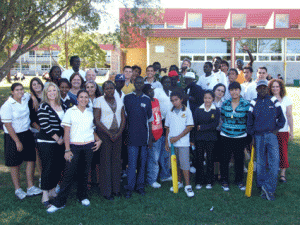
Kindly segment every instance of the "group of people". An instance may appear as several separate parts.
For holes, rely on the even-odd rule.
[[[161,76],[158,67],[151,65],[147,67],[145,77],[141,77],[142,71],[140,67],[125,66],[122,74],[115,75],[114,81],[105,81],[101,87],[95,82],[96,74],[92,69],[84,73],[80,68],[80,58],[74,55],[70,60],[72,69],[62,72],[58,66],[52,67],[49,73],[51,81],[43,84],[39,78],[33,78],[30,83],[30,93],[25,93],[22,84],[14,83],[11,87],[11,95],[1,108],[1,119],[4,124],[5,165],[11,167],[11,174],[17,198],[23,199],[27,196],[42,194],[42,203],[47,208],[47,212],[52,213],[64,207],[74,181],[78,179],[77,197],[81,204],[87,206],[91,204],[88,198],[88,184],[91,179],[91,169],[97,171],[97,179],[101,193],[105,199],[110,200],[121,197],[121,176],[127,175],[127,180],[125,198],[130,199],[134,191],[144,196],[146,183],[154,188],[160,188],[159,178],[162,182],[172,180],[170,168],[170,149],[173,144],[178,161],[178,187],[184,189],[188,197],[194,197],[190,176],[190,152],[193,156],[193,163],[196,168],[195,187],[198,191],[205,185],[207,189],[212,189],[216,179],[220,179],[224,191],[229,191],[229,163],[234,161],[235,182],[240,190],[245,190],[244,177],[245,152],[255,145],[257,165],[257,185],[262,191],[262,198],[274,201],[279,167],[281,168],[280,181],[287,182],[285,172],[288,167],[287,148],[288,140],[293,137],[292,100],[286,95],[285,84],[277,78],[267,82],[267,68],[259,67],[256,80],[252,79],[252,65],[243,68],[243,62],[237,61],[237,69],[229,68],[229,64],[218,57],[204,64],[204,74],[198,77],[191,69],[191,61],[185,59],[180,70],[176,65],[172,65],[167,76]],[[20,166],[23,161],[27,162],[27,193],[20,186]],[[35,160],[41,176],[41,189],[33,185]]]

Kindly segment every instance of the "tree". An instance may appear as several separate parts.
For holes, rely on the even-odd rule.
[[[0,0],[0,53],[5,51],[6,46],[14,42],[18,45],[16,50],[0,67],[0,79],[4,78],[8,73],[12,66],[21,55],[29,51],[42,43],[44,39],[50,35],[59,28],[64,26],[69,21],[73,19],[77,22],[80,28],[86,30],[93,30],[97,29],[100,22],[100,17],[107,12],[99,6],[104,6],[114,0]],[[142,1],[138,0],[132,0],[132,6],[149,7],[153,5],[153,1],[147,0]]]

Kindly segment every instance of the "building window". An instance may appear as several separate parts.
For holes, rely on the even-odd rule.
[[[181,39],[180,44],[180,52],[183,53],[205,53],[205,39]]]
[[[167,28],[178,29],[184,28],[183,27],[180,23],[180,25],[171,24],[167,24]]]
[[[59,51],[53,51],[51,52],[53,57],[58,57]]]
[[[231,51],[231,42],[224,39],[207,39],[206,42],[206,53],[230,53]]]
[[[289,15],[287,14],[276,14],[275,28],[289,28]]]
[[[188,27],[193,28],[201,28],[202,26],[202,14],[190,13],[188,15]]]
[[[243,49],[244,46],[247,46],[251,52],[252,53],[257,53],[257,39],[241,39],[236,42],[236,53],[245,53],[245,51]]]
[[[286,60],[289,61],[299,61],[300,59],[300,39],[287,39],[287,53]]]
[[[50,69],[50,65],[41,65],[41,70],[44,71],[49,71]]]
[[[246,14],[232,14],[232,28],[245,28],[246,26]]]
[[[50,57],[50,51],[44,51],[43,53],[43,57]]]
[[[258,39],[258,53],[282,53],[282,40],[280,39]]]
[[[35,57],[35,51],[29,51],[29,57]]]

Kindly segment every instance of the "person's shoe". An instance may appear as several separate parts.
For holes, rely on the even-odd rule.
[[[196,173],[196,168],[192,166],[191,168],[190,166],[190,172],[192,173]]]
[[[206,187],[206,189],[212,189],[212,185],[211,184],[207,184]]]
[[[230,190],[228,185],[229,184],[226,183],[222,184],[222,187],[224,191],[229,191]]]
[[[127,173],[126,170],[123,170],[122,172],[122,176],[120,177],[125,178],[127,177]]]
[[[183,183],[178,182],[178,189],[183,188]],[[171,193],[172,192],[174,191],[173,186],[170,188]]]
[[[161,182],[170,181],[172,181],[172,176],[169,177],[164,179],[161,179]]]
[[[41,188],[41,178],[39,178],[39,186],[37,187]]]
[[[186,187],[185,185],[185,191],[188,197],[194,197],[194,193],[192,189],[192,186],[191,185],[187,185]]]
[[[64,206],[60,207],[57,207],[53,205],[47,209],[47,213],[53,213],[59,210],[60,209],[64,208]]]
[[[87,199],[85,199],[81,201],[81,204],[84,206],[90,206],[90,201]]]
[[[27,196],[26,192],[25,192],[20,188],[16,190],[15,193],[16,197],[21,200],[22,200]]]
[[[103,197],[107,200],[112,201],[114,200],[114,197],[111,195],[109,196],[105,196]]]
[[[245,185],[242,183],[241,183],[237,185],[238,187],[241,191],[245,191],[246,189]]]
[[[275,199],[274,193],[272,193],[268,192],[264,186],[262,186],[262,192],[264,192],[267,200],[272,201],[276,200]]]
[[[28,189],[27,190],[27,196],[33,196],[37,195],[42,194],[42,190],[40,188],[33,186]]]
[[[280,176],[279,182],[284,183],[288,182],[287,181],[285,176]]]
[[[261,191],[261,195],[260,195],[262,199],[268,200],[267,199],[266,195],[264,191]]]
[[[150,187],[156,188],[160,188],[161,186],[162,185],[157,182],[155,182],[149,186],[152,186]]]
[[[58,194],[60,191],[60,185],[57,184],[56,189],[55,187],[55,192]]]
[[[132,191],[128,190],[125,195],[126,200],[127,199],[130,199],[132,196]]]
[[[248,173],[248,169],[244,166],[244,173]]]
[[[195,189],[199,190],[203,187],[199,184],[197,184],[195,187]]]
[[[137,193],[141,195],[141,196],[145,196],[146,193],[144,189],[143,188],[138,190],[137,189]]]

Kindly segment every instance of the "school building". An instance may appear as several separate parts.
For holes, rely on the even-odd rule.
[[[150,31],[145,36],[145,29],[141,29],[140,34],[141,38],[139,42],[127,47],[122,46],[121,65],[138,65],[142,67],[144,75],[146,66],[151,64],[157,61],[161,63],[162,67],[169,67],[174,64],[180,67],[181,63],[184,58],[189,58],[192,63],[192,67],[199,75],[203,74],[203,66],[206,61],[211,61],[214,56],[219,56],[229,62],[233,68],[236,59],[243,59],[245,63],[249,62],[248,54],[241,49],[246,44],[251,51],[255,61],[253,67],[255,72],[259,66],[266,66],[269,73],[275,78],[279,73],[283,76],[287,84],[293,84],[295,80],[299,80],[300,68],[300,9],[163,9],[163,17],[161,20],[150,25]],[[120,8],[120,20],[126,12],[126,8]]]

